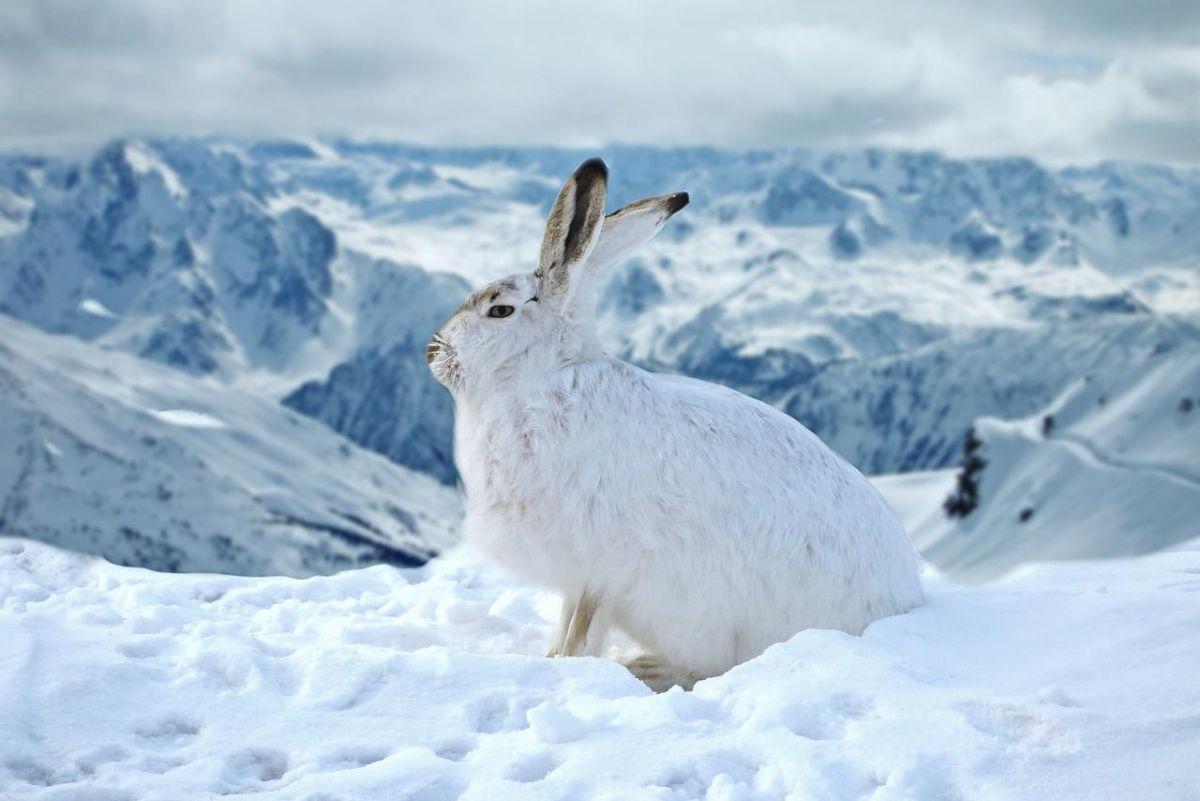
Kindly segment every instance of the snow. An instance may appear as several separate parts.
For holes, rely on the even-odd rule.
[[[165,409],[152,411],[153,416],[162,421],[173,425],[188,428],[218,429],[227,427],[225,423],[213,416],[205,413],[186,409]]]
[[[916,471],[907,473],[872,476],[871,481],[887,502],[908,532],[925,532],[940,526],[943,520],[941,504],[954,488],[956,468],[933,471]]]
[[[5,643],[0,675],[0,796],[17,799],[172,799],[220,796],[290,799],[688,799],[1195,798],[1200,786],[1194,755],[1200,747],[1200,687],[1191,677],[1200,654],[1196,593],[1200,591],[1200,546],[1194,544],[1141,559],[1039,566],[987,587],[959,587],[931,572],[924,579],[930,601],[911,613],[877,622],[862,637],[810,630],[690,692],[652,694],[613,661],[542,657],[557,599],[514,583],[460,550],[415,570],[379,566],[306,579],[159,574],[67,553],[30,540],[0,539],[0,635]]]
[[[186,195],[187,191],[177,176],[159,157],[152,149],[141,143],[134,142],[128,145],[125,149],[124,155],[131,167],[138,173],[152,173],[157,175],[163,182],[168,191],[175,197]]]
[[[104,318],[114,319],[118,317],[101,302],[93,298],[88,298],[81,301],[78,305],[78,309],[84,313]]]

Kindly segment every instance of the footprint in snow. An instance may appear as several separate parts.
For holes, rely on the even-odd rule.
[[[37,760],[24,758],[14,758],[4,762],[0,766],[18,781],[38,787],[48,787],[72,781],[69,777],[62,775],[51,766]]]
[[[735,785],[749,785],[761,768],[757,762],[746,755],[734,750],[720,749],[688,760],[666,771],[651,786],[669,789],[672,797],[697,798],[718,797],[743,798]]]
[[[185,744],[200,733],[200,727],[183,718],[168,717],[140,726],[135,730],[135,734],[141,739],[152,745],[158,746],[179,747]]]
[[[458,737],[441,741],[433,747],[434,754],[438,757],[447,761],[458,762],[462,760],[476,748],[476,739],[469,737]]]
[[[528,727],[526,713],[541,702],[536,698],[510,698],[498,693],[474,699],[467,707],[468,722],[474,731],[484,734],[519,731]]]
[[[241,751],[226,758],[222,776],[225,785],[221,789],[222,794],[227,794],[249,790],[258,785],[280,780],[287,772],[289,767],[288,758],[283,752],[273,749],[264,749],[260,748]]]
[[[390,755],[385,748],[358,747],[360,748],[341,748],[319,759],[317,763],[317,769],[323,772],[329,772],[358,769],[385,760]]]
[[[538,751],[518,757],[508,768],[506,772],[506,778],[523,783],[531,783],[540,781],[559,766],[558,760],[548,751]]]
[[[785,727],[795,735],[812,740],[831,740],[843,738],[847,725],[866,716],[870,709],[870,702],[849,694],[838,694],[820,701],[810,701],[794,704],[782,711],[781,719]]]
[[[1076,750],[1078,746],[1076,739],[1057,721],[1039,714],[1035,711],[1012,704],[996,703],[967,703],[960,706],[968,723],[979,732],[989,736],[1002,738],[1013,744],[1027,745],[1054,753],[1062,753]]]
[[[117,645],[117,649],[122,655],[132,659],[145,659],[155,657],[161,654],[170,645],[170,637],[149,635],[138,639],[128,640]]]

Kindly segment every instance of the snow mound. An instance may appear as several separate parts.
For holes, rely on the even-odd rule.
[[[0,636],[6,644],[0,680],[0,796],[15,798],[175,799],[220,796],[286,799],[707,799],[1196,798],[1195,754],[1200,747],[1200,686],[1190,676],[1200,657],[1195,600],[1200,589],[1200,549],[1194,546],[1139,560],[1037,567],[989,588],[961,588],[927,576],[928,605],[877,623],[860,638],[829,631],[806,631],[724,676],[656,697],[610,660],[543,658],[556,599],[516,585],[459,551],[416,570],[379,566],[302,580],[201,575],[169,576],[66,553],[30,540],[0,540]]]

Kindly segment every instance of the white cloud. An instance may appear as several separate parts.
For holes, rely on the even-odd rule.
[[[852,147],[870,143],[938,148],[957,153],[1027,153],[1057,160],[1085,161],[1109,156],[1200,162],[1200,109],[1200,5],[1166,0],[1139,3],[1136,15],[1126,4],[1081,1],[954,4],[940,0],[796,5],[782,2],[694,3],[353,3],[64,3],[6,3],[0,13],[0,146],[47,150],[129,133],[218,132],[251,135],[342,133],[442,143],[525,143],[580,144],[611,141],[759,146]]]

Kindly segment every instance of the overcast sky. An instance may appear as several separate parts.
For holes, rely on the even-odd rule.
[[[67,2],[7,0],[0,6],[0,148],[58,152],[89,148],[108,138],[131,133],[219,132],[253,136],[336,134],[434,143],[591,145],[604,142],[841,148],[872,144],[938,148],[956,154],[1027,154],[1056,161],[1084,162],[1109,157],[1200,163],[1200,0],[1073,0],[813,2],[656,3],[651,0],[612,3],[290,2]]]

